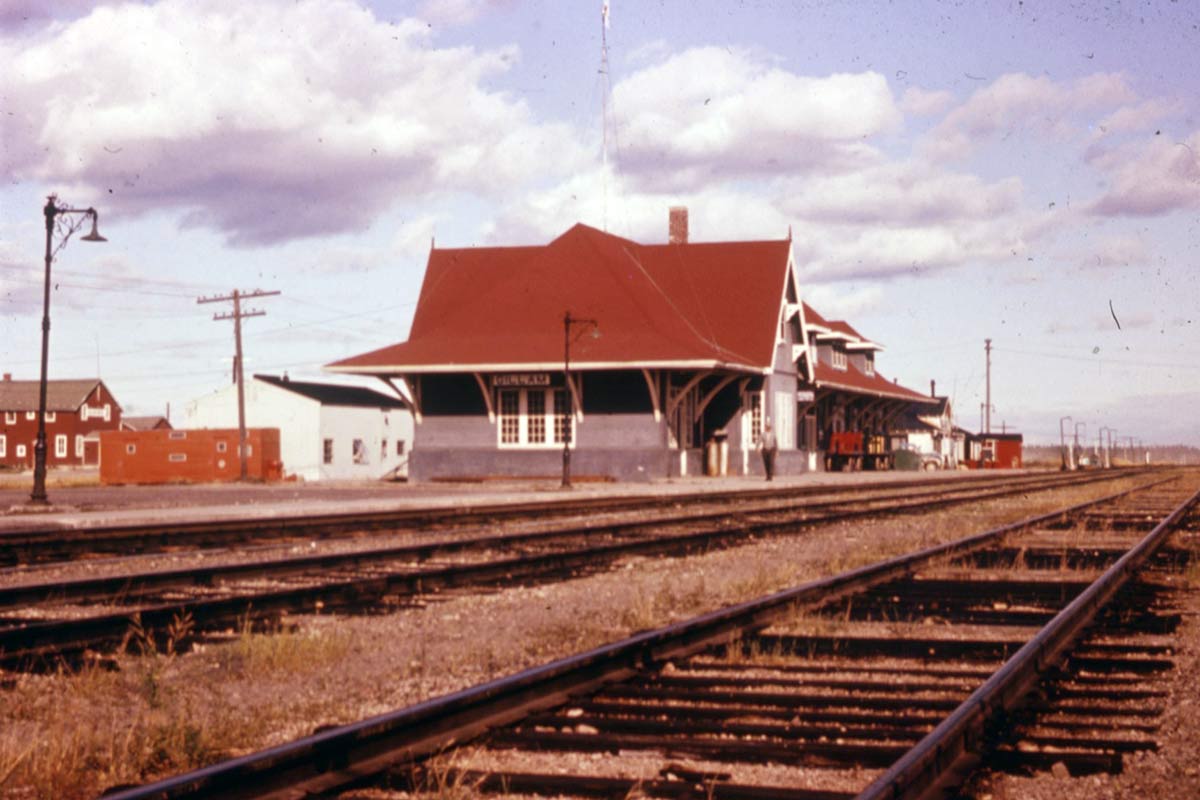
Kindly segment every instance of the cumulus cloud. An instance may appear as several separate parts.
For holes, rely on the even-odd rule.
[[[464,25],[473,22],[489,10],[513,4],[511,0],[425,0],[420,6],[416,16],[436,25]]]
[[[769,196],[752,188],[739,188],[719,182],[687,192],[656,191],[643,187],[638,180],[598,167],[578,174],[557,185],[533,192],[507,208],[483,232],[483,240],[495,244],[530,243],[544,242],[560,234],[576,222],[582,222],[640,242],[666,242],[668,208],[681,205],[688,207],[691,241],[713,241],[727,239],[781,239],[787,236],[788,219]]]
[[[954,100],[953,94],[948,91],[930,91],[915,87],[910,87],[903,93],[899,106],[905,113],[917,116],[931,116],[940,114],[952,105]]]
[[[878,73],[838,74],[822,78],[803,77],[775,66],[765,58],[741,49],[702,47],[690,49],[623,79],[613,88],[614,103],[619,119],[620,164],[623,171],[647,184],[686,192],[723,177],[777,174],[781,172],[848,169],[878,160],[878,154],[863,140],[898,128],[902,120],[885,78]]]
[[[52,3],[45,0],[0,0],[0,30],[26,30],[56,20],[69,19],[85,14],[93,7],[98,4],[99,0],[56,0]]]
[[[1082,128],[1075,118],[1079,112],[1118,108],[1135,100],[1135,95],[1122,75],[1105,73],[1088,76],[1072,82],[1057,82],[1045,77],[1017,73],[1004,75],[977,91],[962,105],[950,112],[929,134],[922,145],[926,155],[935,160],[960,159],[969,155],[984,142],[1014,131],[1033,131],[1044,137],[1066,139]]]
[[[231,5],[213,0],[166,0],[153,6],[125,5],[102,9],[33,41],[12,41],[0,48],[10,105],[20,111],[0,159],[0,170],[18,179],[72,186],[72,196],[103,194],[110,212],[134,214],[160,209],[184,210],[184,223],[218,229],[235,245],[267,244],[299,237],[363,230],[384,207],[403,195],[465,190],[497,197],[548,169],[542,153],[552,149],[562,170],[572,169],[581,152],[566,126],[537,123],[523,102],[483,87],[486,80],[503,73],[519,54],[513,47],[480,52],[468,47],[434,49],[424,24],[411,19],[390,26],[349,0],[274,1]]]
[[[1018,178],[1008,178],[989,184],[973,174],[947,172],[919,162],[892,162],[838,175],[804,177],[783,182],[781,204],[788,212],[807,220],[844,223],[925,225],[959,220],[988,219],[1011,213],[1020,207],[1023,186]]]
[[[1171,140],[1159,135],[1106,153],[1093,159],[1093,164],[1109,174],[1109,184],[1105,193],[1088,208],[1092,214],[1109,217],[1130,216],[1144,217],[1167,214],[1177,210],[1200,208],[1200,131],[1183,140]]]

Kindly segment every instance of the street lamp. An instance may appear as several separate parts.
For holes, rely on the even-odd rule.
[[[599,336],[598,322],[594,319],[573,318],[569,310],[564,313],[563,321],[564,343],[564,378],[566,397],[566,418],[563,422],[563,447],[562,488],[571,488],[570,461],[570,447],[574,424],[574,393],[572,389],[570,374],[570,346],[572,342],[571,330],[573,325],[591,325],[593,338]]]
[[[1065,432],[1063,426],[1064,423],[1072,420],[1071,416],[1065,416],[1060,418],[1060,441],[1061,469],[1065,470],[1074,468],[1074,458],[1068,459]]]
[[[46,470],[46,442],[45,419],[47,399],[48,342],[50,326],[49,310],[50,305],[51,267],[54,256],[66,245],[68,240],[83,224],[86,219],[90,217],[92,225],[90,233],[80,237],[82,241],[95,242],[108,241],[97,232],[98,214],[94,208],[78,209],[56,205],[57,195],[49,195],[44,210],[46,232],[45,251],[44,296],[42,331],[37,435],[34,448],[35,459],[33,488],[31,495],[31,503],[37,505],[49,505],[45,486]],[[56,229],[62,238],[56,247],[52,247]]]

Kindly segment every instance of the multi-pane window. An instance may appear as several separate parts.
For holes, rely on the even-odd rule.
[[[874,354],[868,351],[865,355],[865,371],[867,375],[874,375]]]
[[[0,435],[0,458],[6,457],[7,453],[6,440],[6,435]]]
[[[554,442],[559,444],[572,442],[572,427],[573,418],[571,412],[571,406],[568,392],[564,390],[554,392],[555,432]]]
[[[762,432],[763,413],[762,408],[762,393],[758,392],[751,392],[746,397],[749,423],[748,428],[748,440],[752,445],[756,444],[760,441]]]
[[[75,438],[74,447],[74,453],[76,457],[83,457],[85,448],[83,435],[76,434]]]
[[[541,391],[529,391],[526,398],[527,406],[528,444],[540,444],[546,441],[545,394]],[[556,432],[556,441],[562,441],[558,438]]]
[[[55,438],[55,458],[66,458],[68,453],[68,437],[64,434],[58,434]]]
[[[501,446],[526,446],[533,447],[559,445],[570,441],[572,430],[571,406],[568,394],[563,390],[536,388],[522,389],[501,389],[498,394],[499,406],[499,438]]]
[[[832,348],[832,366],[839,369],[847,369],[847,356],[845,351],[836,348]]]
[[[4,417],[5,415],[5,424],[15,424],[17,420],[17,413],[12,411],[6,411]]]
[[[520,403],[522,392],[518,390],[501,390],[500,395],[500,444],[519,444],[521,440],[521,426]]]
[[[330,438],[325,438],[323,441],[323,463],[327,465],[333,463],[334,453],[334,440]]]

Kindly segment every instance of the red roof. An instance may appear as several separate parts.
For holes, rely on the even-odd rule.
[[[580,327],[571,341],[571,360],[577,367],[706,365],[761,371],[771,368],[790,255],[789,240],[643,245],[578,223],[546,246],[437,249],[431,251],[409,340],[333,363],[330,369],[367,374],[384,374],[557,366],[563,362],[563,315],[596,320],[596,337]]]
[[[848,363],[845,369],[836,368],[819,360],[815,365],[815,382],[818,387],[840,388],[852,391],[905,400],[931,403],[940,401],[925,394],[908,388],[885,378],[877,372],[871,375],[867,375]]]

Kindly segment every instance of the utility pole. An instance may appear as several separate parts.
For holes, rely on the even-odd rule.
[[[245,292],[234,289],[230,295],[197,298],[197,304],[233,301],[233,312],[213,315],[213,321],[233,320],[235,337],[235,379],[237,386],[239,443],[240,481],[247,480],[247,454],[248,448],[244,401],[244,384],[243,353],[241,327],[241,319],[265,315],[265,311],[257,310],[242,311],[241,300],[280,295],[281,291],[270,291],[256,290]]]
[[[985,341],[986,375],[985,416],[984,433],[990,433],[990,417],[992,405],[991,400],[991,361],[990,357],[992,339],[988,338]]]

